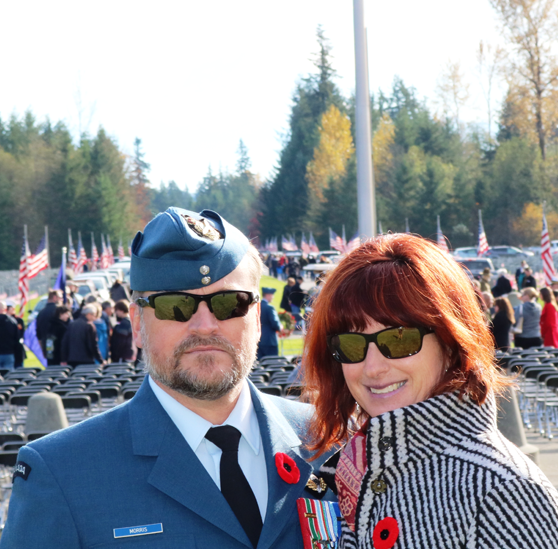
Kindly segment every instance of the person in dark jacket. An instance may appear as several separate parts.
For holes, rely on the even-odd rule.
[[[126,288],[122,283],[122,281],[117,279],[114,283],[110,290],[110,294],[112,301],[117,302],[123,300],[130,301],[130,297]]]
[[[495,285],[492,289],[492,295],[496,298],[509,294],[512,290],[511,281],[506,277],[507,270],[503,268],[498,270],[498,278]]]
[[[277,332],[280,332],[282,328],[277,312],[271,304],[274,294],[276,290],[272,288],[262,287],[262,297],[260,314],[261,328],[261,335],[258,347],[257,356],[258,360],[266,356],[278,355],[278,341]]]
[[[10,316],[6,314],[7,310],[6,303],[0,300],[0,368],[4,368],[12,370],[14,369],[16,347],[19,340],[19,332],[17,322]]]
[[[289,296],[289,300],[291,307],[291,311],[296,321],[296,329],[300,330],[304,330],[304,322],[303,318],[301,314],[301,309],[303,305],[308,297],[308,294],[302,290],[301,285],[303,281],[303,277],[297,277],[295,285],[291,289]]]
[[[7,314],[15,320],[18,326],[18,342],[16,346],[15,357],[15,368],[22,367],[26,357],[26,353],[25,348],[23,344],[23,340],[25,332],[25,324],[22,318],[17,317],[16,314],[15,307],[11,304],[7,303]]]
[[[522,289],[525,288],[531,287],[536,289],[537,285],[536,286],[536,281],[530,268],[526,268],[525,271],[525,275],[522,282]]]
[[[281,308],[288,312],[292,312],[289,297],[293,287],[295,286],[296,282],[295,278],[289,276],[287,283],[284,287],[283,294],[280,305]]]
[[[105,364],[99,349],[96,330],[93,321],[95,320],[97,312],[95,307],[90,304],[82,309],[80,317],[69,325],[62,341],[61,364],[74,367],[81,364],[92,364],[96,361],[102,364]]]
[[[510,332],[512,327],[515,323],[515,317],[512,305],[506,297],[499,297],[495,299],[494,305],[495,313],[490,328],[494,337],[496,349],[507,351],[511,346],[511,341]]]
[[[114,307],[115,314],[117,319],[117,323],[113,329],[112,335],[110,340],[111,356],[112,362],[121,362],[134,360],[134,354],[133,335],[132,328],[129,316],[129,307],[127,301],[121,300],[116,303]]]
[[[57,365],[61,364],[61,355],[62,343],[64,336],[71,321],[71,311],[69,307],[61,305],[56,307],[55,316],[51,319],[45,340],[46,354],[45,356],[47,360],[48,366]]]
[[[56,307],[62,298],[61,292],[58,290],[50,290],[48,294],[47,304],[39,313],[36,319],[36,334],[44,354],[46,352],[45,345],[46,336],[50,321],[55,316]]]

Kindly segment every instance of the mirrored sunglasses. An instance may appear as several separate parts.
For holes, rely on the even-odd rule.
[[[405,327],[396,327],[382,330],[372,334],[368,334],[353,332],[332,335],[327,338],[328,347],[337,362],[351,364],[361,362],[365,360],[370,343],[375,343],[382,355],[390,359],[405,358],[419,353],[422,347],[423,338],[426,334],[433,333],[433,329],[418,327],[409,328]]]
[[[136,299],[136,304],[142,308],[148,306],[154,309],[156,318],[162,320],[172,320],[180,322],[188,322],[197,311],[200,303],[204,302],[219,321],[246,316],[252,303],[258,303],[260,299],[259,294],[245,291],[229,290],[206,295],[191,294],[183,292],[166,292],[156,293],[143,298]]]

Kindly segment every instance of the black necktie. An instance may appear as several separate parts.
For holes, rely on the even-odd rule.
[[[238,449],[241,433],[234,427],[226,425],[209,429],[205,437],[221,449],[223,453],[220,462],[220,479],[221,491],[252,543],[256,548],[262,528],[262,520],[256,498],[238,462]]]

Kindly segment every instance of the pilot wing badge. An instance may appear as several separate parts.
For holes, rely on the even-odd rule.
[[[216,241],[220,239],[223,239],[223,235],[216,229],[204,218],[198,220],[190,216],[182,215],[188,225],[197,235],[201,237],[212,241]]]

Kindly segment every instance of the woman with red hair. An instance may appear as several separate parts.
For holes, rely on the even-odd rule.
[[[450,548],[539,548],[558,547],[558,494],[540,470],[497,430],[495,395],[511,383],[495,368],[493,341],[469,281],[457,262],[426,239],[404,234],[391,234],[372,239],[353,251],[330,273],[315,304],[305,348],[306,395],[315,405],[310,448],[319,455],[338,445],[345,445],[323,467],[324,478],[337,493],[344,519],[340,547],[416,549],[425,547]]]

